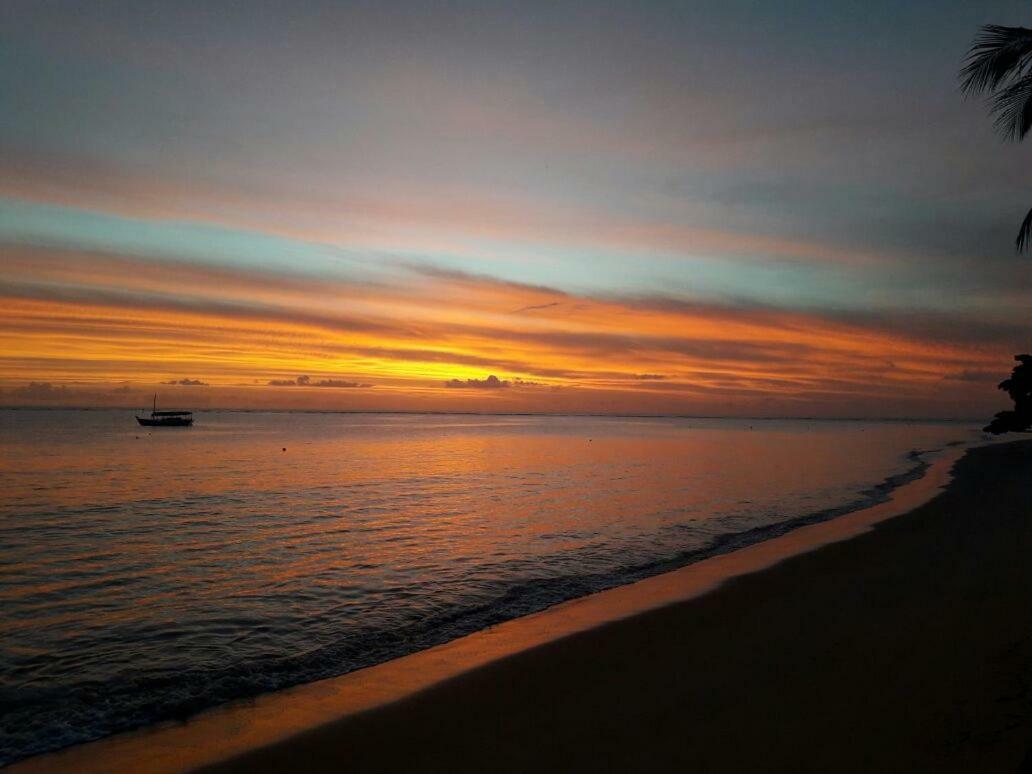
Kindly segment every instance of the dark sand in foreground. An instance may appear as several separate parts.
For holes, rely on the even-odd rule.
[[[353,716],[206,769],[213,772],[314,771],[822,771],[909,771],[1008,772],[1031,770],[1032,724],[1032,442],[1019,442],[977,449],[960,461],[948,490],[917,510],[877,526],[873,532],[790,559],[771,569],[731,581],[706,596],[612,623],[492,663],[391,705]]]

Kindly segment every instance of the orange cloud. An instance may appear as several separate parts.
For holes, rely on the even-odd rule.
[[[455,272],[398,266],[393,284],[341,277],[307,278],[184,263],[18,248],[0,270],[0,368],[6,401],[34,403],[31,395],[16,392],[30,382],[149,385],[189,388],[191,396],[214,395],[216,404],[391,409],[806,414],[903,413],[917,414],[982,413],[994,394],[981,398],[975,383],[954,377],[956,373],[990,372],[1010,356],[1005,342],[987,349],[986,340],[949,336],[964,320],[880,320],[737,305],[702,304],[662,298],[597,298]],[[496,386],[510,389],[453,389],[457,386]],[[291,391],[269,387],[290,383]]]

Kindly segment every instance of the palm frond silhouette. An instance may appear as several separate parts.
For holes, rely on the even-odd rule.
[[[1005,139],[1021,142],[1032,128],[1032,28],[985,25],[978,33],[969,49],[960,73],[961,88],[966,96],[987,95],[990,103],[990,114],[994,119],[994,127]],[[1032,208],[1023,220],[1015,241],[1018,252],[1025,252],[1032,243]]]

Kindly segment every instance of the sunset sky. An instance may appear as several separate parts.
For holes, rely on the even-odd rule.
[[[834,2],[419,2],[50,2],[4,0],[0,13],[0,405],[140,405],[155,392],[166,406],[765,415],[982,417],[1005,406],[995,386],[1031,343],[1032,258],[1015,256],[1012,237],[1029,205],[1030,146],[1001,142],[982,104],[960,95],[955,74],[979,24],[1032,25],[1028,2]]]

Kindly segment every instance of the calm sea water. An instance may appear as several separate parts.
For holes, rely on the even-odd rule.
[[[334,675],[426,647],[560,601],[643,577],[884,498],[891,487],[920,473],[923,452],[975,437],[974,429],[956,424],[727,420],[240,413],[200,413],[194,428],[146,430],[126,411],[0,411],[0,763],[162,719],[181,717],[227,700]]]

